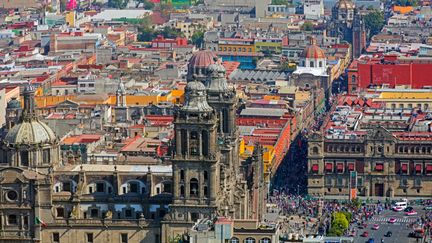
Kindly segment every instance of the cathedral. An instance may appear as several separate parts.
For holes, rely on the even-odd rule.
[[[265,206],[266,185],[263,181],[262,147],[258,146],[250,159],[239,161],[239,133],[235,122],[238,102],[235,89],[227,84],[225,69],[213,52],[199,51],[190,59],[184,104],[175,109],[174,133],[175,137],[172,142],[172,159],[159,164],[136,164],[130,165],[117,161],[106,164],[93,161],[86,164],[75,161],[62,161],[60,154],[61,139],[39,118],[34,98],[36,89],[28,83],[23,90],[23,106],[19,100],[13,99],[8,103],[6,111],[6,125],[2,130],[0,157],[0,242],[83,242],[87,243],[102,242],[119,242],[123,243],[140,242],[169,242],[173,237],[186,235],[197,220],[205,218],[211,219],[222,216],[234,219],[246,219],[261,220]],[[125,88],[120,82],[117,94],[117,103],[113,107],[116,120],[121,125],[130,118],[125,99]]]
[[[365,24],[361,15],[355,5],[351,0],[339,0],[332,9],[332,17],[330,22],[328,26],[329,35],[333,37],[338,37],[342,40],[346,41],[352,45],[352,58],[358,58],[366,46],[366,33]]]

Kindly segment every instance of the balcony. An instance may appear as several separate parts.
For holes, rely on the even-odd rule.
[[[152,219],[128,219],[130,220],[122,219],[55,219],[53,225],[56,227],[62,226],[77,227],[95,226],[100,227],[104,226],[105,227],[116,227],[120,226],[125,227],[138,227],[142,228],[147,227],[152,227],[156,225]],[[48,223],[48,228],[50,225]]]

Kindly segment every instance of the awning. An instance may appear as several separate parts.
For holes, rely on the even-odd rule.
[[[313,166],[312,164],[312,171],[314,172],[318,172],[319,167],[318,164],[314,164]]]
[[[402,164],[402,172],[406,173],[408,170],[408,164]]]
[[[333,164],[331,163],[326,163],[325,167],[326,169],[326,171],[332,171],[333,167]]]
[[[416,173],[421,173],[422,169],[422,165],[421,164],[417,164],[416,163],[415,168]]]
[[[353,163],[349,163],[348,166],[348,170],[350,171],[354,171],[355,167],[355,164]]]
[[[375,169],[377,171],[383,171],[383,164],[376,164]]]
[[[342,163],[337,163],[337,170],[339,171],[343,171],[344,164]]]
[[[426,168],[426,172],[428,173],[432,173],[432,165],[427,165]]]

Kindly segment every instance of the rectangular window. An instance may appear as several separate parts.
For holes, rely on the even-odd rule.
[[[351,171],[355,171],[355,163],[348,163],[348,170]]]
[[[96,192],[104,192],[104,183],[96,183]]]
[[[127,218],[131,218],[132,216],[132,210],[130,209],[126,209],[125,212],[125,217]]]
[[[94,84],[89,84],[88,87],[94,87]]]
[[[80,87],[85,87],[85,84],[80,84]]]
[[[426,173],[428,174],[432,174],[432,165],[428,164],[430,165],[426,165]]]
[[[331,163],[326,163],[325,166],[326,172],[332,172],[333,170],[333,164]]]
[[[343,178],[339,177],[337,177],[337,186],[343,186]]]
[[[64,216],[64,208],[60,207],[57,207],[56,210],[56,216],[60,218],[63,218]]]
[[[54,232],[53,234],[52,232],[52,239],[53,243],[60,243],[60,234],[58,232]]]
[[[121,243],[128,243],[128,234],[126,233],[122,233],[121,236]]]
[[[24,166],[28,166],[29,164],[29,155],[28,151],[21,151],[20,153],[21,165]]]
[[[69,182],[63,182],[63,191],[65,191],[70,192],[71,190],[71,183]]]
[[[342,163],[337,163],[337,172],[339,173],[343,173],[344,171],[344,164]]]
[[[134,193],[138,193],[138,184],[136,183],[131,183],[129,184],[130,188],[130,192]]]
[[[332,184],[332,179],[330,177],[326,177],[325,180],[326,187],[327,186],[331,186]]]
[[[8,225],[16,225],[17,223],[17,215],[11,214],[12,215],[8,215],[7,219]]]
[[[47,163],[46,164],[51,162],[50,159],[50,149],[44,149],[43,152],[43,163]]]
[[[93,243],[94,242],[93,237],[93,233],[86,233],[86,242],[89,243]]]
[[[384,169],[384,167],[382,163],[377,163],[375,166],[375,171],[382,172]]]
[[[407,174],[408,172],[408,163],[402,163],[401,166],[401,173],[403,174]]]
[[[415,170],[416,174],[421,174],[422,172],[422,165],[420,164],[416,164],[415,166]]]
[[[319,169],[319,168],[318,164],[313,164],[312,167],[312,171],[313,173],[317,173]]]
[[[92,209],[91,208],[90,213],[91,218],[98,218],[99,216],[99,210],[97,209]]]

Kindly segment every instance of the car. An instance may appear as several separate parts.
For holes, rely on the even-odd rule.
[[[350,237],[356,237],[356,232],[355,231],[351,231],[350,233]]]
[[[374,224],[372,228],[374,230],[378,230],[380,226],[378,224]]]
[[[388,222],[391,223],[395,223],[396,222],[396,218],[390,218]]]
[[[392,208],[394,209],[393,210],[397,212],[403,211],[403,207],[397,206]]]
[[[392,236],[392,232],[390,231],[389,231],[383,236],[387,237],[391,237]]]
[[[413,210],[411,211],[407,212],[404,214],[408,216],[417,215],[417,212]]]
[[[413,207],[410,206],[408,207],[403,211],[408,212],[413,211]]]
[[[369,238],[368,243],[374,243],[374,238]]]
[[[426,205],[424,208],[424,210],[432,210],[432,205]]]
[[[364,232],[363,232],[361,236],[364,237],[368,237],[369,235],[370,234],[366,231]]]
[[[408,237],[415,238],[423,238],[423,234],[422,233],[413,231],[414,232],[410,232],[408,236]]]

